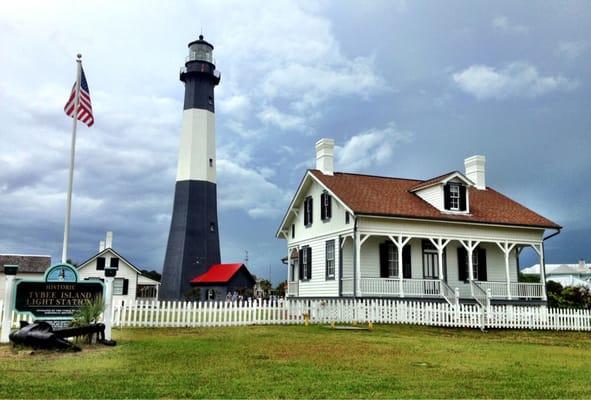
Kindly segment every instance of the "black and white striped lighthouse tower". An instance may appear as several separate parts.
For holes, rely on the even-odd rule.
[[[216,174],[215,118],[214,109],[214,88],[220,83],[220,74],[215,68],[212,53],[214,47],[200,36],[198,40],[189,43],[189,55],[180,74],[180,79],[185,85],[185,94],[180,147],[172,218],[163,270],[160,299],[167,300],[183,299],[191,289],[190,280],[196,276],[206,272],[211,265],[220,263],[220,254],[217,213]]]

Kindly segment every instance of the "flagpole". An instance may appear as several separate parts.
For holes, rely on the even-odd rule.
[[[72,132],[70,155],[69,181],[68,185],[66,215],[65,218],[64,234],[62,256],[62,263],[66,263],[68,256],[68,249],[70,229],[71,209],[72,198],[73,180],[75,156],[76,133],[77,127],[77,119],[79,104],[81,73],[81,54],[78,54],[76,59],[77,65],[77,74],[73,117]]]

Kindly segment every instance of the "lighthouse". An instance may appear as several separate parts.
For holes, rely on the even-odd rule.
[[[214,89],[220,83],[220,75],[215,67],[213,57],[213,46],[200,35],[198,40],[189,43],[189,54],[180,73],[180,79],[184,84],[185,90],[183,116],[172,217],[163,270],[160,300],[182,300],[191,289],[190,282],[195,276],[205,273],[212,265],[220,263],[220,254],[217,211]]]

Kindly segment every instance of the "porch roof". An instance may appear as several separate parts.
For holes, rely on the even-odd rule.
[[[484,190],[479,190],[474,187],[469,187],[470,205],[470,214],[453,214],[441,212],[410,190],[431,180],[420,180],[374,176],[358,174],[336,172],[332,175],[326,175],[317,170],[309,170],[312,174],[357,214],[414,218],[464,222],[522,226],[560,229],[559,225],[518,203],[489,187]]]

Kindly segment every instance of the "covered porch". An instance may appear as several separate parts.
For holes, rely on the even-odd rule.
[[[475,301],[483,305],[498,301],[546,301],[545,285],[541,283],[530,283],[518,282],[518,255],[524,247],[532,247],[538,255],[542,266],[544,261],[542,242],[533,242],[502,240],[480,240],[468,237],[394,234],[358,231],[341,239],[341,248],[344,260],[350,253],[352,260],[351,264],[343,263],[340,277],[340,295],[355,297],[387,297],[441,299],[455,305],[461,300]],[[546,281],[542,271],[541,282]]]

